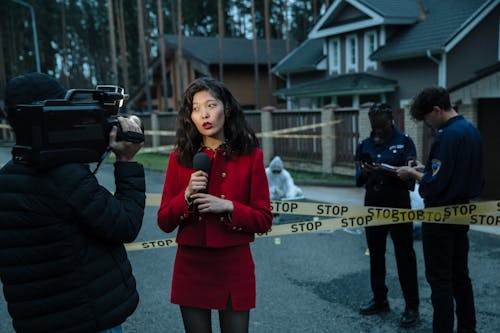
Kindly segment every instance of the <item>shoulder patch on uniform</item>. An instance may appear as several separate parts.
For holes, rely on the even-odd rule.
[[[432,176],[435,176],[439,171],[442,164],[442,162],[440,160],[436,159],[432,159],[431,163],[432,167]]]

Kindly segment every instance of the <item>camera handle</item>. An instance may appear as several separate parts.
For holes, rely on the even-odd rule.
[[[119,123],[117,125],[117,135],[116,140],[119,141],[126,141],[134,143],[139,143],[144,142],[145,138],[143,133],[141,133],[130,131],[124,132]]]
[[[64,99],[70,101],[74,101],[78,102],[78,97],[75,101],[75,97],[79,96],[88,96],[83,100],[88,101],[88,97],[95,101],[108,102],[113,102],[123,100],[127,96],[118,92],[106,91],[102,90],[86,89],[71,89],[66,92]]]

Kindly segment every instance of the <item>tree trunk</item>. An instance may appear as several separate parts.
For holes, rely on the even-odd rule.
[[[177,54],[177,61],[178,71],[177,75],[178,81],[178,88],[177,90],[179,101],[184,91],[183,71],[183,67],[182,65],[183,59],[182,34],[183,31],[182,24],[183,26],[182,7],[182,0],[177,0],[177,33],[178,37]]]
[[[108,20],[109,28],[110,46],[111,70],[112,70],[111,81],[114,85],[118,83],[118,73],[116,57],[116,49],[115,28],[114,23],[113,4],[113,0],[108,0],[107,3],[108,3],[107,8]]]
[[[270,8],[269,4],[269,0],[264,0],[264,8],[265,14],[264,12],[265,27],[266,49],[267,70],[268,82],[268,94],[267,101],[268,105],[272,105],[272,92],[273,86],[272,82],[271,61],[271,44],[270,27],[270,23],[269,21],[270,17],[269,12]]]
[[[122,83],[124,87],[127,92],[129,91],[128,70],[128,66],[126,34],[125,28],[124,13],[123,0],[119,0],[114,4],[117,4],[117,21],[119,42],[120,54],[120,65],[121,69]]]
[[[260,109],[260,95],[259,91],[260,87],[259,80],[259,72],[258,55],[257,38],[256,27],[255,4],[255,0],[251,0],[251,6],[252,26],[253,40],[252,40],[254,59],[254,69],[255,91],[255,103],[256,109]]]
[[[69,86],[67,63],[66,58],[68,53],[67,51],[67,47],[66,32],[67,34],[66,20],[65,7],[66,5],[64,0],[61,4],[61,13],[62,25],[61,29],[62,35],[62,48],[61,46],[62,55],[61,78],[66,88],[70,87]]]
[[[6,85],[6,72],[4,56],[3,47],[0,47],[0,99],[6,98],[3,95]],[[0,46],[3,46],[3,33],[0,33]]]
[[[318,16],[318,4],[317,0],[312,0],[313,12],[313,23],[316,23],[316,19]]]
[[[218,0],[218,23],[219,45],[219,79],[222,83],[223,79],[223,49],[224,27],[224,17],[222,5],[222,0]]]
[[[168,111],[168,91],[167,70],[166,61],[165,40],[163,22],[163,11],[162,0],[157,0],[158,23],[159,37],[158,41],[160,50],[161,69],[162,85],[162,94],[163,98],[161,100],[161,105],[159,105],[159,110]]]
[[[143,7],[142,0],[137,0],[138,29],[139,34],[138,35],[139,40],[140,44],[142,69],[144,86],[144,90],[146,98],[146,112],[152,112],[151,104],[150,79],[149,77],[148,58],[146,48],[144,28],[144,20]]]
[[[171,20],[172,28],[172,32],[173,34],[177,34],[177,27],[175,18],[176,8],[174,0],[170,0],[171,14],[172,19]]]
[[[285,0],[285,16],[284,20],[285,24],[285,30],[286,50],[287,55],[290,51],[290,34],[289,15],[289,0]]]
[[[313,19],[313,23],[316,23],[317,19],[318,11],[317,0],[312,0],[312,9]]]

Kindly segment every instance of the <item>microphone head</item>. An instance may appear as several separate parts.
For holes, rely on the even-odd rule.
[[[210,173],[209,172],[211,168],[211,163],[210,159],[208,155],[204,153],[196,153],[193,158],[193,169],[197,170],[201,170],[205,172]]]

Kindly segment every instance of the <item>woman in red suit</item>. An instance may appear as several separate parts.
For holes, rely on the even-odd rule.
[[[178,227],[177,240],[178,246],[173,273],[171,303],[179,304],[186,332],[211,332],[211,309],[219,309],[219,320],[222,333],[248,332],[250,309],[255,307],[256,290],[255,283],[255,269],[249,245],[254,239],[254,234],[269,231],[272,221],[269,193],[262,152],[258,147],[258,141],[253,131],[246,122],[240,106],[226,87],[220,82],[207,78],[201,78],[192,82],[185,92],[178,118],[179,122],[176,137],[176,149],[170,154],[161,204],[158,214],[158,226],[168,234]],[[200,152],[208,155],[208,167],[196,167],[203,170],[193,170],[193,157]]]

